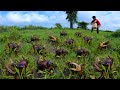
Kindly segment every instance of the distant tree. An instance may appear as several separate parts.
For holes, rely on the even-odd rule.
[[[77,22],[79,28],[86,29],[88,28],[86,27],[90,24],[88,23],[83,21],[81,22]]]
[[[30,25],[26,26],[26,28],[32,29],[34,26],[33,25]]]
[[[65,11],[67,15],[66,19],[70,22],[70,28],[73,29],[73,25],[76,21],[77,23],[77,11]]]
[[[55,26],[56,28],[61,29],[62,27],[63,26],[59,23],[56,23]]]

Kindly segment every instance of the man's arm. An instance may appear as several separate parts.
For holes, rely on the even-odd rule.
[[[97,20],[92,20],[91,24],[92,23],[95,23],[96,21]]]
[[[93,19],[91,22],[91,25],[94,21]]]

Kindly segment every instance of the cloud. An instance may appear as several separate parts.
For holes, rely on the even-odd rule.
[[[66,19],[66,15],[67,16],[64,11],[8,11],[10,12],[6,11],[1,11],[0,14],[0,24],[3,25],[28,25],[30,24],[43,26],[48,27],[54,27],[55,23],[59,23],[64,27],[69,27],[69,23]],[[78,21],[84,21],[90,23],[92,19],[92,16],[96,16],[100,21],[102,25],[100,28],[102,30],[115,30],[120,28],[120,11],[78,11]],[[75,25],[74,23],[74,27],[77,27],[76,23]],[[91,25],[87,26],[90,28],[91,28]]]
[[[5,25],[30,25],[28,24],[37,25],[49,27],[54,27],[55,23],[61,23],[62,26],[69,27],[69,24],[67,20],[66,21],[66,16],[65,12],[61,11],[15,11],[5,12],[7,13],[3,15],[4,12],[2,10],[0,13],[0,24]]]
[[[44,15],[40,15],[37,13],[32,13],[24,14],[20,12],[8,12],[7,16],[6,14],[6,19],[10,22],[17,23],[30,22],[47,22],[48,21],[48,17]]]

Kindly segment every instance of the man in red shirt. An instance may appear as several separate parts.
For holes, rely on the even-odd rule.
[[[96,20],[96,16],[91,17],[94,19],[92,20],[91,25],[93,23],[97,23],[97,33],[99,33],[99,28],[101,25],[100,21],[97,19]],[[91,31],[92,33],[93,29],[93,27]]]

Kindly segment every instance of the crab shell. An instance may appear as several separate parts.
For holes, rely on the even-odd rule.
[[[83,55],[89,54],[89,53],[86,49],[80,48],[82,49],[78,49],[76,52],[78,57],[81,57]]]
[[[110,65],[110,69],[113,63],[113,58],[109,57],[107,58],[106,58],[104,62],[102,63],[107,69]]]
[[[47,60],[41,61],[38,60],[37,63],[37,68],[40,70],[48,69],[49,68],[51,64],[50,61]]]
[[[56,55],[59,56],[67,53],[67,51],[64,51],[66,50],[59,48],[61,49],[56,50]]]
[[[17,68],[21,69],[26,68],[27,68],[28,64],[28,61],[26,60],[19,60],[21,61],[17,64]]]

